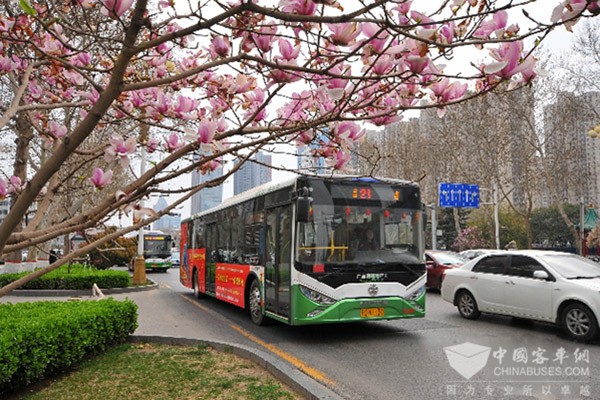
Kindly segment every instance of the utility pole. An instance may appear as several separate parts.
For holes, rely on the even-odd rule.
[[[436,209],[436,205],[434,204],[429,206],[431,210],[431,234],[432,250],[436,250],[437,248],[437,228]]]
[[[500,226],[499,219],[498,194],[497,184],[494,184],[493,189],[493,195],[494,211],[495,233],[495,239],[496,249],[500,249],[500,246],[499,227]]]

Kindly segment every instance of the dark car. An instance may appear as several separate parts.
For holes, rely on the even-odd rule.
[[[426,250],[425,254],[427,273],[427,278],[426,287],[428,288],[440,290],[446,269],[460,267],[469,260],[457,253],[449,251],[439,250]]]

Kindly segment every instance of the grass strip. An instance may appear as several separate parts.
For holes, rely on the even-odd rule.
[[[19,398],[31,400],[54,399],[68,400],[129,399],[161,400],[166,399],[241,399],[260,400],[301,399],[301,396],[282,384],[265,370],[253,362],[227,352],[219,352],[207,346],[188,347],[154,344],[138,343],[119,345],[100,355],[84,362],[65,375],[46,381],[43,388],[34,388],[20,394]]]

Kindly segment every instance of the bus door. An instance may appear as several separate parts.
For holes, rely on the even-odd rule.
[[[212,295],[215,295],[216,291],[215,272],[216,268],[216,263],[220,261],[218,249],[219,237],[218,227],[216,222],[212,222],[206,225],[206,256],[205,254],[206,262],[205,280],[206,284],[206,292]]]
[[[290,311],[291,261],[292,210],[290,205],[267,209],[266,218],[265,272],[265,309],[283,316],[289,316]]]

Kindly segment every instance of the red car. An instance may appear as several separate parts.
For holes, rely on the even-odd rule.
[[[427,275],[426,288],[441,290],[441,285],[444,278],[444,274],[447,269],[459,267],[466,263],[469,260],[457,253],[449,251],[437,250],[427,250],[425,252]]]

